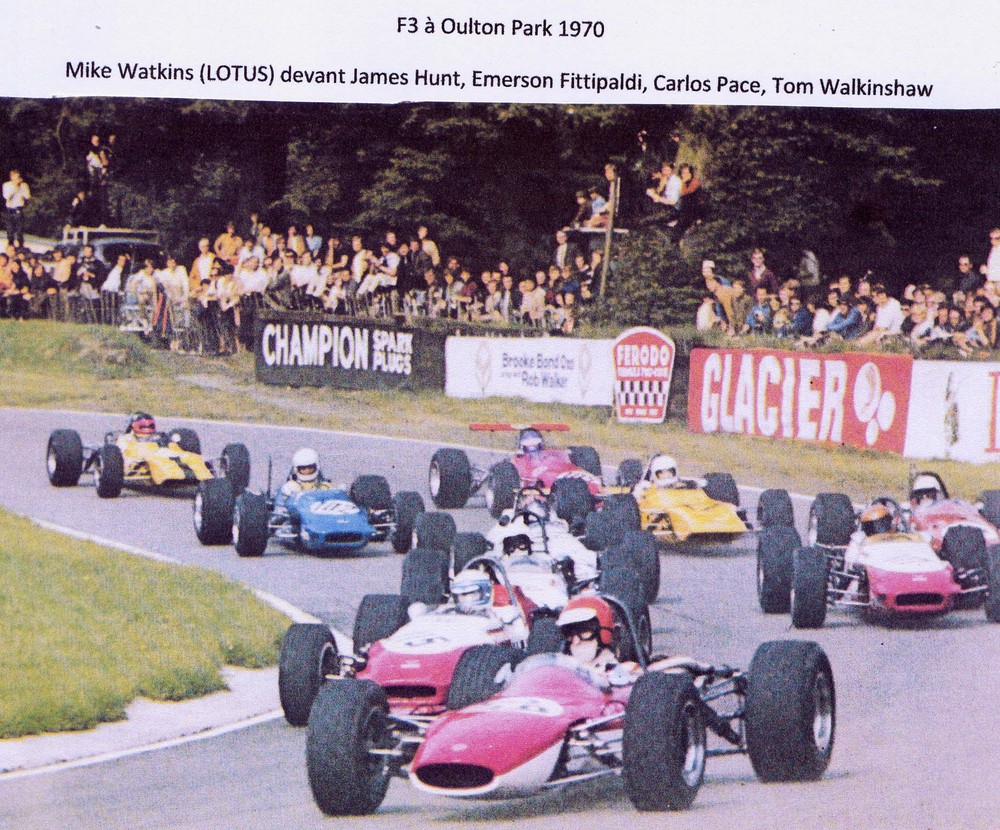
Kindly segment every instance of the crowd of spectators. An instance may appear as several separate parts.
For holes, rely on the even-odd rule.
[[[896,297],[871,271],[857,279],[844,275],[831,280],[790,278],[781,282],[766,265],[764,252],[757,248],[751,253],[749,270],[741,276],[730,280],[716,273],[715,263],[706,259],[702,264],[704,291],[696,316],[696,327],[702,331],[721,331],[734,338],[751,335],[773,337],[806,348],[828,341],[848,341],[863,349],[879,344],[904,348],[919,354],[934,345],[945,353],[965,357],[982,356],[998,348],[998,309],[1000,305],[1000,227],[989,232],[990,248],[984,261],[977,269],[970,254],[959,256],[956,271],[935,285],[910,283]],[[806,252],[815,264],[813,254]]]

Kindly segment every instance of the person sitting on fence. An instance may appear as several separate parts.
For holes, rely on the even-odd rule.
[[[156,282],[153,271],[153,261],[146,258],[141,269],[130,276],[125,287],[125,296],[121,311],[122,321],[120,328],[124,331],[136,331],[147,333],[152,329],[153,312],[156,298]]]

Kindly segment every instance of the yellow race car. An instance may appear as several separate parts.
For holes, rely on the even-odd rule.
[[[52,432],[48,441],[46,463],[50,484],[58,487],[75,486],[84,472],[92,472],[98,497],[116,498],[124,487],[164,489],[182,487],[196,488],[195,528],[199,538],[210,543],[217,537],[229,537],[233,499],[246,488],[250,477],[250,459],[248,450],[243,443],[226,444],[219,459],[209,460],[202,457],[199,437],[193,429],[180,428],[167,432],[158,432],[153,417],[141,412],[131,414],[125,431],[106,433],[103,444],[85,447],[77,430],[59,429]],[[203,502],[209,508],[211,515],[202,515],[198,505]]]
[[[659,454],[653,456],[645,465],[637,459],[626,459],[618,468],[616,486],[608,491],[619,494],[631,493],[638,508],[638,521],[642,529],[651,531],[660,541],[668,544],[691,543],[724,543],[733,541],[751,530],[744,511],[739,507],[739,493],[733,478],[729,473],[710,473],[703,480],[685,479],[678,477],[676,461],[669,456]],[[612,500],[621,503],[620,497]]]

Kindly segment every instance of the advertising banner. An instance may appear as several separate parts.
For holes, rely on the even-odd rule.
[[[445,390],[447,395],[455,398],[521,397],[535,402],[601,406],[609,406],[612,401],[614,380],[612,354],[613,341],[558,338],[448,337],[445,348],[446,379]]]
[[[691,355],[688,409],[688,429],[700,433],[721,432],[800,440],[822,444],[843,445],[903,453],[906,434],[913,360],[910,356],[854,354],[820,354],[758,349],[695,349]]]
[[[913,370],[913,387],[915,394],[911,396],[904,453],[907,457],[952,459],[979,463],[1000,461],[1000,363],[917,361]]]
[[[444,334],[365,320],[333,320],[316,315],[288,314],[262,314],[255,327],[256,378],[261,382],[276,385],[301,386],[331,386],[342,389],[387,389],[444,388]]]
[[[618,421],[625,423],[662,423],[666,416],[676,348],[672,340],[660,331],[649,327],[635,327],[624,332],[615,339],[613,350],[615,386],[615,408]]]

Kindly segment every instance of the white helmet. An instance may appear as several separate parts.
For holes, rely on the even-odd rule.
[[[319,465],[319,457],[317,452],[310,448],[299,448],[292,457],[292,465],[295,479],[301,482],[311,482],[316,480],[320,476]]]
[[[492,584],[488,575],[479,570],[470,570],[459,573],[452,582],[451,592],[459,609],[465,612],[478,611],[487,608],[492,602]]]
[[[658,487],[670,487],[678,481],[677,468],[677,463],[674,458],[661,454],[653,457],[650,462],[649,467],[651,481]]]
[[[924,473],[917,475],[913,482],[911,489],[910,499],[918,504],[927,499],[934,501],[940,500],[943,496],[940,483],[936,476]]]

